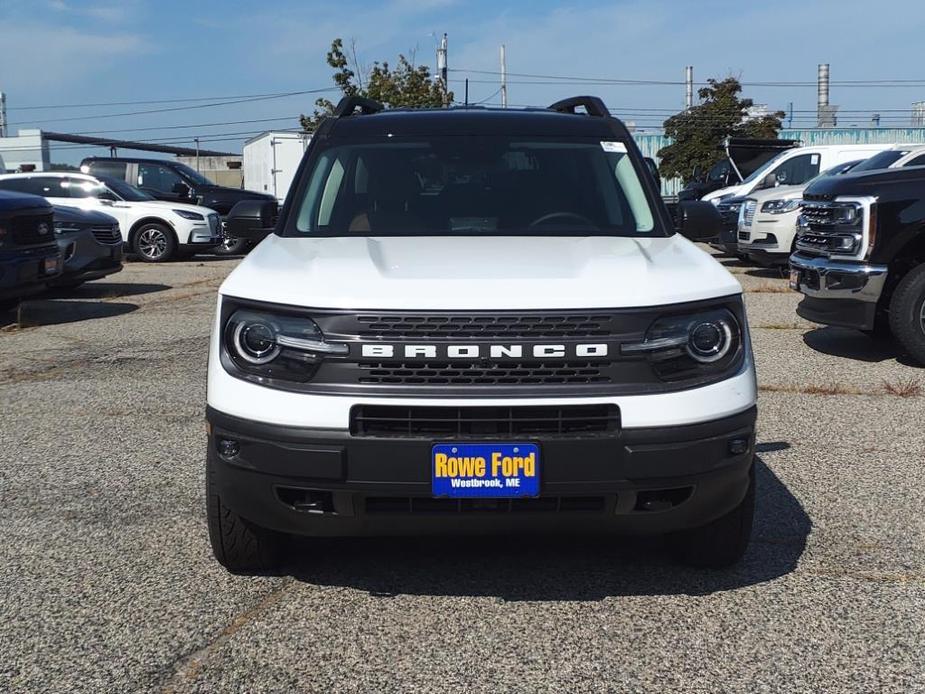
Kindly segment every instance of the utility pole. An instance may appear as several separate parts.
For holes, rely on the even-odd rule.
[[[793,114],[793,102],[789,102],[788,117],[788,128],[792,128]]]
[[[199,145],[200,141],[199,137],[195,137],[194,140],[196,148],[196,171],[200,173],[200,149]]]
[[[693,66],[686,66],[685,71],[685,109],[690,110],[693,106]]]
[[[6,96],[4,92],[0,92],[0,137],[7,137],[7,125],[6,102]]]
[[[444,32],[440,46],[437,51],[437,68],[443,83],[444,92],[443,99],[444,106],[448,106],[448,68],[447,64],[448,50],[448,41],[447,34]]]
[[[505,45],[501,44],[500,48],[501,86],[500,91],[502,108],[507,108],[507,93],[506,70],[506,64]]]

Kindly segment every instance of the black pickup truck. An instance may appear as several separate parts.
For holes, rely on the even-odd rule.
[[[814,322],[855,328],[881,336],[891,334],[916,361],[925,365],[925,167],[910,167],[821,178],[806,189],[802,213],[799,219],[795,253],[790,258],[790,285],[805,295],[797,309],[799,315]]]
[[[42,290],[48,282],[61,274],[63,266],[62,256],[55,238],[53,222],[53,209],[43,197],[0,191],[0,310],[6,310],[15,306],[21,298]]]

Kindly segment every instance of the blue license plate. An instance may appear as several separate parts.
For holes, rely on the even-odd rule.
[[[537,444],[519,443],[485,443],[471,444],[453,443],[434,445],[432,451],[432,492],[435,497],[466,498],[515,498],[540,496],[540,453]]]

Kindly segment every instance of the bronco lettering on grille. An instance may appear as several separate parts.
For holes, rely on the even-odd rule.
[[[453,344],[437,345],[418,344],[410,345],[374,344],[362,344],[361,356],[365,358],[384,359],[396,358],[455,359],[476,359],[480,358],[501,359],[509,358],[518,359],[527,356],[539,359],[574,357],[589,358],[606,358],[609,353],[609,345],[605,343],[593,343],[589,344],[534,344],[530,345],[516,344],[497,344],[485,345],[469,344],[457,345]]]

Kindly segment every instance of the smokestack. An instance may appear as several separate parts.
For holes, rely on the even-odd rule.
[[[829,64],[818,64],[817,91],[817,118],[820,128],[827,121],[829,113],[829,97],[830,77]]]
[[[692,108],[693,104],[693,66],[687,66],[685,69],[685,106],[688,110]]]

